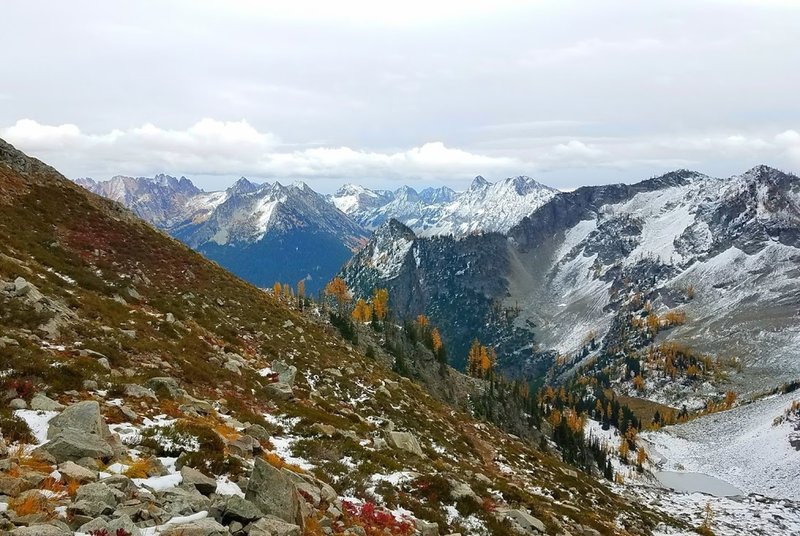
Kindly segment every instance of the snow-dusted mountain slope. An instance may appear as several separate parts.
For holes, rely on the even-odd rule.
[[[735,390],[753,392],[800,377],[800,178],[762,165],[741,175],[721,180],[690,171],[677,171],[633,185],[587,187],[558,194],[519,223],[501,240],[492,235],[465,240],[415,238],[406,262],[394,261],[404,269],[382,273],[365,257],[353,259],[343,273],[359,292],[368,292],[371,285],[388,286],[397,303],[407,306],[409,314],[428,313],[438,325],[445,326],[450,343],[458,350],[464,350],[473,336],[499,347],[508,366],[523,367],[548,348],[572,356],[579,352],[592,330],[600,337],[607,333],[629,292],[642,292],[657,313],[676,308],[686,313],[686,323],[659,335],[659,340],[676,340],[715,357],[740,359],[746,372],[732,376]],[[522,347],[509,331],[529,333]],[[471,325],[461,326],[467,318],[474,318]],[[449,281],[446,293],[441,280]]]
[[[87,179],[76,181],[87,189],[125,204],[140,216],[173,235],[232,271],[258,285],[270,286],[276,281],[295,283],[299,279],[306,278],[308,291],[315,291],[330,278],[367,236],[367,231],[302,182],[287,186],[278,183],[258,185],[242,178],[225,191],[208,193],[198,189],[186,178],[177,179],[160,175],[154,178],[115,177],[109,181],[97,182]]]
[[[205,219],[225,198],[225,192],[206,193],[199,189],[186,177],[177,178],[161,174],[153,178],[116,176],[106,181],[95,181],[90,178],[76,179],[76,183],[95,193],[121,203],[129,208],[142,218],[162,228],[168,228],[189,221],[199,221]]]
[[[407,186],[392,192],[369,190],[360,186],[348,185],[329,197],[330,201],[365,227],[374,229],[393,218],[405,224],[421,236],[449,235],[462,236],[475,232],[505,232],[555,195],[556,191],[537,182],[533,178],[520,176],[492,183],[479,176],[475,178],[468,191],[456,192],[446,187],[425,189],[419,192]]]
[[[643,433],[642,438],[650,444],[649,456],[665,470],[698,472],[716,477],[732,484],[747,494],[754,493],[800,501],[800,488],[797,484],[800,480],[800,412],[791,413],[792,404],[800,400],[798,391],[771,397],[738,407],[725,413],[707,415],[684,424],[671,426],[655,432]]]

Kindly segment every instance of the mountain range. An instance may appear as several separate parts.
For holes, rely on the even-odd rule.
[[[90,193],[0,140],[0,501],[0,531],[14,535],[345,534],[595,535],[780,535],[800,532],[797,480],[800,476],[800,402],[797,398],[798,177],[763,166],[724,180],[682,170],[632,185],[589,187],[557,194],[507,231],[424,237],[394,218],[381,225],[341,272],[357,296],[369,296],[376,286],[390,288],[387,315],[367,316],[344,300],[303,298],[256,288],[141,219],[120,204]],[[304,186],[257,185],[244,181],[217,195],[199,192],[184,180],[159,177],[139,186],[140,209],[189,234],[205,229],[207,240],[259,240],[262,225],[253,222],[253,213],[272,217],[289,196],[303,197]],[[478,337],[469,376],[447,365],[464,355],[460,343]],[[226,214],[188,200],[210,199],[246,208]],[[183,201],[158,202],[163,189],[182,191]],[[189,223],[181,213],[192,205],[198,217]]]
[[[292,283],[305,278],[308,291],[317,292],[364,242],[373,229],[392,218],[402,221],[424,235],[464,235],[476,232],[507,231],[523,217],[555,195],[556,191],[527,177],[514,177],[493,184],[478,176],[467,191],[456,192],[448,188],[428,188],[419,192],[406,186],[393,191],[372,190],[354,185],[345,185],[333,195],[323,196],[301,182],[286,186],[277,183],[255,184],[242,177],[225,191],[203,192],[185,177],[177,178],[161,174],[152,178],[116,176],[106,181],[77,178],[76,183],[95,193],[121,203],[143,218],[244,278],[261,287],[271,286],[275,281]]]
[[[590,332],[600,341],[615,326],[622,308],[636,292],[656,311],[680,310],[687,322],[659,336],[716,356],[743,361],[746,373],[731,380],[747,392],[765,389],[800,376],[800,269],[800,178],[762,165],[737,176],[721,179],[681,170],[635,184],[595,186],[557,194],[504,234],[494,233],[463,238],[421,237],[400,222],[389,222],[377,230],[366,246],[344,267],[342,275],[360,296],[377,287],[387,287],[403,315],[429,314],[434,322],[447,327],[443,332],[458,355],[463,356],[475,336],[497,347],[508,367],[541,376],[556,356],[580,353]]]

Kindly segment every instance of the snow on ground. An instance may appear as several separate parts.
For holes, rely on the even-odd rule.
[[[52,411],[23,410],[14,410],[14,415],[25,421],[33,434],[38,445],[43,444],[47,442],[47,432],[49,427],[48,422],[59,413]]]
[[[783,499],[800,500],[800,452],[789,444],[789,435],[794,429],[793,423],[786,421],[774,427],[773,421],[787,410],[794,400],[800,399],[800,392],[771,397],[726,411],[701,417],[684,424],[667,427],[655,432],[643,432],[639,437],[648,442],[651,458],[659,461],[663,470],[690,471],[706,474],[728,482],[747,494],[756,493]]]
[[[237,483],[232,482],[227,476],[221,476],[217,478],[217,487],[215,491],[217,495],[229,496],[234,495],[244,498],[244,493]]]
[[[699,527],[705,518],[705,509],[709,504],[712,514],[711,527],[715,536],[742,536],[746,535],[777,536],[800,535],[800,504],[791,501],[770,499],[756,495],[743,498],[734,498],[714,497],[700,493],[686,494],[671,492],[641,486],[630,488],[636,498],[652,508],[668,513],[680,520],[688,522],[693,528]],[[695,531],[684,531],[660,527],[653,532],[654,536],[670,536],[697,535]]]

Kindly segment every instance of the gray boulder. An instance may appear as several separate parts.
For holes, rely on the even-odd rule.
[[[254,522],[247,527],[249,536],[301,536],[301,526],[286,522],[278,518],[271,516],[266,516]]]
[[[103,438],[107,438],[111,435],[107,425],[103,419],[98,401],[91,400],[77,403],[69,406],[60,414],[54,417],[49,422],[49,427],[47,436],[50,440],[64,430],[71,429]]]
[[[152,378],[145,382],[145,386],[153,391],[160,396],[163,394],[172,399],[178,399],[183,397],[186,395],[186,391],[182,389],[176,379],[169,377],[155,377],[157,378]]]
[[[63,404],[51,399],[44,394],[38,393],[32,397],[31,404],[30,402],[31,409],[39,411],[62,411],[65,407]]]
[[[388,444],[393,448],[404,450],[418,456],[423,456],[422,450],[415,436],[408,432],[391,431],[387,431],[385,437]]]
[[[69,428],[60,431],[47,443],[37,448],[34,452],[47,454],[57,463],[62,463],[68,461],[77,461],[83,458],[102,459],[110,459],[115,455],[114,451],[107,441],[97,435],[91,434],[73,428]]]
[[[117,506],[118,500],[122,494],[116,490],[103,483],[89,483],[78,488],[75,498],[76,502],[83,502],[87,503],[88,507],[84,507],[84,511],[88,514],[93,515],[101,515],[109,509],[113,510]]]
[[[505,517],[517,523],[522,529],[530,532],[534,531],[544,533],[546,532],[546,527],[543,522],[529,514],[528,512],[520,509],[513,509],[515,510],[510,510],[505,513]]]
[[[127,397],[136,398],[145,398],[157,401],[158,399],[154,392],[150,389],[146,387],[136,384],[127,384],[124,389],[124,393]]]
[[[186,523],[168,525],[161,530],[161,536],[229,536],[230,533],[227,528],[211,518],[206,518]]]
[[[438,536],[439,534],[438,524],[436,523],[425,521],[417,518],[416,523],[416,528],[421,536]]]
[[[204,495],[208,496],[216,491],[217,484],[216,480],[191,467],[185,466],[180,469],[180,471],[182,478],[182,485],[187,486],[192,486]]]
[[[26,409],[27,408],[27,404],[25,400],[20,398],[13,398],[9,403],[9,407],[14,410]]]
[[[300,496],[294,483],[281,471],[260,458],[256,458],[253,470],[245,492],[245,498],[253,503],[265,514],[275,516],[289,523],[296,523],[302,525],[302,518],[300,508]]]
[[[72,532],[69,530],[57,525],[49,524],[38,524],[25,527],[19,527],[10,533],[13,536],[71,536]]]
[[[289,365],[283,361],[279,360],[274,360],[271,367],[273,371],[278,374],[278,381],[293,387],[297,373],[297,369],[294,365]]]
[[[270,383],[265,386],[265,390],[266,390],[270,397],[280,400],[289,400],[293,398],[294,394],[291,386],[285,383],[279,382],[274,383]]]
[[[251,502],[238,496],[233,495],[227,498],[222,511],[222,519],[225,524],[229,524],[234,521],[236,521],[247,524],[260,518],[264,515],[259,508]]]
[[[96,481],[98,478],[98,472],[89,469],[81,466],[72,461],[68,461],[58,465],[58,470],[65,482],[74,481],[82,484]]]

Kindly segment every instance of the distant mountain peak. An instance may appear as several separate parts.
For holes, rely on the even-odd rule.
[[[484,189],[490,186],[492,184],[483,177],[484,176],[479,175],[475,177],[470,185],[469,190],[472,191]]]
[[[240,177],[234,184],[227,189],[228,193],[241,195],[254,192],[258,190],[259,186],[244,177]]]

